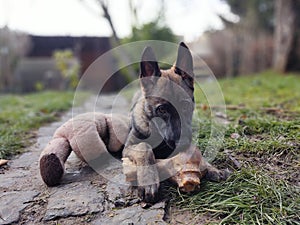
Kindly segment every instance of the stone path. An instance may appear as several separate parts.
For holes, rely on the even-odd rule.
[[[44,184],[39,175],[38,160],[41,151],[50,139],[55,130],[63,123],[72,117],[72,111],[68,111],[59,121],[39,129],[37,143],[27,149],[26,153],[23,154],[10,161],[6,167],[0,170],[0,224],[108,224],[167,224],[164,220],[166,204],[163,202],[158,203],[148,209],[141,208],[139,201],[134,193],[128,186],[121,186],[114,181],[124,179],[119,164],[114,166],[107,172],[106,177],[112,178],[107,180],[95,172],[87,166],[80,163],[74,155],[69,158],[66,167],[66,173],[63,178],[62,184],[56,187],[49,188]],[[114,112],[123,113],[128,113],[129,109],[129,103],[123,98],[119,98],[115,103],[115,95],[101,97],[97,102],[95,97],[89,99],[83,106],[73,109],[73,113],[76,114],[95,110],[107,113],[111,112],[112,104],[114,101]]]

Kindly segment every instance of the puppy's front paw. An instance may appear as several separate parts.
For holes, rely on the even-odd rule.
[[[148,165],[150,166],[146,166],[140,167],[137,171],[137,178],[138,184],[139,196],[144,202],[149,203],[153,203],[157,202],[158,198],[158,191],[160,182],[159,179],[159,175],[157,169],[155,165]]]
[[[138,189],[139,197],[146,203],[154,203],[158,201],[158,195],[159,183],[155,183],[150,185],[144,186],[142,186],[138,187]]]

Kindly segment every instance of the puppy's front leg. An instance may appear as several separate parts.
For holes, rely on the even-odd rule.
[[[123,153],[123,169],[128,181],[131,181],[133,184],[135,176],[134,171],[136,171],[136,177],[138,189],[139,191],[139,195],[145,202],[149,203],[153,203],[157,201],[158,190],[159,186],[159,176],[158,171],[155,164],[156,163],[154,154],[150,145],[143,142],[135,145],[130,145],[124,148]]]

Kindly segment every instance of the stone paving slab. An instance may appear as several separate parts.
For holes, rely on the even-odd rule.
[[[150,208],[148,209],[143,209],[140,205],[136,205],[118,210],[115,210],[111,212],[104,217],[97,220],[93,221],[93,225],[105,224],[116,225],[126,225],[130,224],[139,225],[154,225],[158,224],[159,225],[163,225],[167,224],[163,219],[165,213],[164,208],[165,208],[165,204],[166,203],[162,202],[156,204]]]
[[[104,211],[104,195],[103,190],[95,186],[91,185],[90,186],[91,182],[87,181],[81,182],[76,182],[52,188],[50,195],[44,220],[52,220],[61,217],[75,216],[79,216],[84,215],[88,213],[96,213]]]
[[[10,163],[10,168],[14,168],[15,169],[20,168],[29,169],[32,165],[33,162],[38,162],[39,156],[39,154],[37,154],[34,152],[30,151],[23,154],[19,157],[14,160]]]
[[[19,220],[20,212],[21,211],[29,204],[29,201],[32,201],[34,197],[35,197],[40,193],[37,191],[14,191],[10,192],[7,192],[0,194],[0,205],[1,203],[0,212],[0,224],[10,224]]]

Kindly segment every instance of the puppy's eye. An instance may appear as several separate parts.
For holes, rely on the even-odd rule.
[[[156,113],[161,114],[159,115],[163,115],[167,114],[167,110],[166,106],[162,105],[159,105],[156,109]]]

